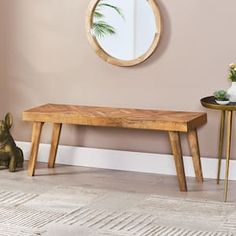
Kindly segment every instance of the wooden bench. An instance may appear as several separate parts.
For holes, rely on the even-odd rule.
[[[179,184],[180,191],[187,191],[186,180],[179,132],[186,132],[192,156],[197,181],[202,183],[203,179],[200,156],[197,133],[197,128],[201,126],[207,122],[207,118],[206,113],[196,112],[158,111],[160,110],[127,109],[119,108],[97,107],[88,106],[70,105],[46,104],[23,112],[23,120],[33,122],[32,139],[32,143],[28,169],[28,175],[33,176],[35,172],[35,168],[40,140],[42,127],[45,122],[53,123],[53,128],[50,153],[48,163],[48,167],[53,168],[55,163],[57,151],[61,130],[62,124],[70,124],[92,126],[114,127],[138,129],[155,130],[168,131],[176,168]]]

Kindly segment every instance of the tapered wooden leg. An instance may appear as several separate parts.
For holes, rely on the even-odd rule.
[[[180,139],[179,132],[176,132],[170,131],[169,134],[170,141],[175,162],[176,169],[178,178],[180,191],[182,191],[186,192],[187,190],[186,178],[185,175],[184,166],[182,152],[181,143]]]
[[[53,129],[51,143],[50,156],[49,154],[48,167],[50,168],[54,168],[56,159],[57,152],[60,136],[62,124],[58,123],[54,123],[53,125]]]
[[[221,168],[221,163],[223,150],[224,138],[225,121],[225,111],[223,110],[221,114],[220,132],[219,137],[218,155],[218,163],[217,180],[217,184],[219,184]]]
[[[35,167],[37,159],[39,145],[41,133],[42,127],[44,123],[42,122],[34,122],[33,125],[32,134],[31,149],[29,162],[28,167],[28,175],[30,176],[34,176],[35,171]]]
[[[226,157],[226,164],[225,181],[224,198],[225,203],[227,201],[228,185],[229,168],[230,155],[231,149],[231,143],[232,127],[232,111],[227,111],[227,136]]]
[[[197,132],[195,129],[193,130],[188,131],[187,136],[190,149],[191,154],[192,156],[195,173],[196,178],[199,183],[203,182],[202,168],[201,163],[199,147]]]

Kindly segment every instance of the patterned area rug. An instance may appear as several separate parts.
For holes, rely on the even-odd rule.
[[[71,187],[55,187],[51,191],[41,194],[18,192],[13,192],[2,190],[0,192],[0,236],[37,236],[41,235],[50,236],[79,236],[123,236],[133,235],[140,236],[155,236],[160,235],[167,236],[215,236],[236,235],[236,205],[229,203],[206,201],[192,200],[188,200],[150,195],[85,188],[69,186]]]

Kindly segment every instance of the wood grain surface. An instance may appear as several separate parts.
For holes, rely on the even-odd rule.
[[[206,113],[198,112],[165,111],[157,110],[134,109],[122,108],[98,107],[73,105],[51,104],[46,104],[23,112],[23,121],[42,122],[61,123],[95,126],[118,127],[125,128],[146,129],[153,130],[176,131],[186,132],[201,126],[207,122],[207,118]]]
[[[177,174],[179,183],[179,187],[180,191],[186,192],[187,191],[187,187],[185,174],[183,158],[182,152],[181,143],[179,132],[171,132],[173,131],[169,132],[169,137],[171,145],[172,151],[174,157],[176,169]]]
[[[32,133],[31,146],[31,150],[30,157],[28,165],[28,175],[30,176],[34,176],[36,162],[37,160],[39,146],[41,134],[42,128],[44,123],[42,122],[34,122],[33,124]]]

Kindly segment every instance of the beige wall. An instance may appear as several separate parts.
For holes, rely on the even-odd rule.
[[[4,13],[4,7],[1,5],[3,4],[2,0],[0,0],[0,89],[1,95],[2,93],[2,89],[4,86],[5,68],[5,17],[6,17]],[[4,98],[5,97],[1,96],[0,103],[1,108],[3,103]]]
[[[38,1],[26,0],[0,0],[1,9],[5,14],[1,31],[5,31],[7,41],[6,48],[1,41],[0,48],[0,61],[6,60],[5,66],[0,66],[1,86],[1,115],[10,110],[15,116],[15,125],[12,131],[17,140],[30,141],[31,125],[21,122],[21,111],[45,103],[67,103],[104,106],[166,109],[196,111],[207,111],[198,103],[201,97],[211,94],[214,90],[228,87],[229,83],[226,78],[228,62],[236,61],[236,49],[235,45],[236,33],[234,21],[236,4],[235,0],[222,1],[208,0],[175,0],[160,1],[164,24],[164,31],[161,43],[156,53],[147,62],[133,68],[120,68],[108,64],[99,59],[87,43],[84,26],[86,8],[90,0],[42,0]],[[167,133],[163,133],[129,130],[64,126],[61,143],[86,146],[163,153],[170,153]],[[216,112],[208,110],[208,124],[199,130],[199,134],[202,156],[216,156],[218,120],[220,115]],[[44,142],[49,142],[50,130],[47,126],[42,137]],[[184,136],[184,153],[188,154],[187,144]],[[5,49],[6,55],[1,53]],[[236,149],[233,148],[235,157]]]

